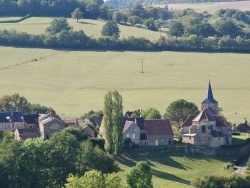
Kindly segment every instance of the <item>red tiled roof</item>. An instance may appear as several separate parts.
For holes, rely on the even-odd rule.
[[[190,115],[185,121],[182,126],[183,127],[188,126],[189,128],[192,124],[193,119],[198,115]]]
[[[215,121],[215,118],[212,116],[215,114],[212,114],[210,108],[207,108],[203,110],[192,120],[195,121],[199,121],[197,122],[204,121]]]
[[[167,119],[156,119],[152,120],[145,120],[145,122],[146,126],[145,126],[147,134],[150,135],[173,135],[173,132],[171,124],[169,120]]]

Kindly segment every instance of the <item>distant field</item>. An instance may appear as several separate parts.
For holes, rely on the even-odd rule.
[[[200,3],[180,4],[168,4],[169,9],[171,10],[171,9],[175,10],[175,9],[179,10],[184,9],[191,8],[197,11],[198,12],[202,12],[206,11],[212,14],[218,10],[223,9],[238,9],[244,11],[250,11],[250,1],[238,1],[236,2],[218,2],[216,3],[212,2],[204,3]],[[160,5],[163,7],[164,7],[164,5]]]
[[[26,32],[32,34],[40,34],[45,32],[47,27],[49,27],[50,24],[53,19],[54,18],[44,17],[32,17],[18,23],[1,23],[0,25],[0,29],[8,29],[6,30],[14,29],[21,32]],[[85,19],[81,19],[78,23],[73,19],[68,19],[69,24],[73,27],[74,30],[83,30],[88,36],[92,36],[94,38],[101,36],[101,33],[102,27],[105,23],[104,21],[94,20]],[[144,37],[151,40],[156,41],[158,40],[160,36],[160,32],[155,32],[144,29],[127,26],[122,25],[118,25],[121,31],[120,36],[121,38],[131,36],[140,37]]]
[[[153,186],[157,188],[191,188],[190,182],[194,179],[198,177],[209,175],[218,175],[227,176],[232,173],[224,169],[226,165],[230,160],[229,158],[227,159],[213,157],[209,156],[189,155],[185,154],[185,155],[170,154],[166,153],[159,156],[142,156],[126,158],[126,157],[120,159],[118,164],[121,169],[119,175],[124,179],[126,179],[126,174],[130,172],[132,166],[134,166],[137,161],[142,161],[142,160],[146,161],[151,165],[153,176]]]
[[[175,100],[182,98],[194,102],[200,107],[200,102],[205,99],[207,88],[209,74],[211,81],[215,99],[219,102],[219,106],[223,107],[225,116],[233,123],[244,122],[244,118],[249,118],[250,110],[250,79],[249,75],[250,65],[250,54],[210,53],[155,52],[130,52],[124,51],[120,52],[104,51],[60,51],[44,49],[28,49],[22,48],[0,47],[0,95],[18,93],[24,96],[33,103],[39,103],[44,105],[53,107],[59,115],[66,114],[65,117],[78,117],[91,110],[98,110],[103,108],[103,97],[108,90],[115,89],[119,91],[123,97],[124,111],[142,108],[155,107],[163,114],[170,103]],[[141,59],[144,59],[144,69],[145,73],[141,73]]]

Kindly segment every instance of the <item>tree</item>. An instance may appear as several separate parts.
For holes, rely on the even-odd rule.
[[[174,23],[170,25],[168,33],[172,36],[174,36],[179,37],[183,35],[184,31],[184,25],[183,27],[182,23],[178,22],[174,22]]]
[[[213,25],[219,36],[225,36],[229,35],[231,37],[236,37],[242,33],[241,28],[236,25],[233,20],[228,18],[229,19],[220,19],[216,21],[214,25]]]
[[[30,107],[30,113],[36,113],[40,114],[51,113],[56,114],[55,110],[53,108],[40,105],[41,104],[31,104]]]
[[[155,108],[150,107],[150,108],[147,109],[142,112],[142,117],[143,115],[144,119],[161,119],[161,115],[159,111]]]
[[[157,31],[159,27],[155,20],[152,18],[148,19],[144,22],[144,24],[148,29],[153,31]]]
[[[80,12],[82,11],[78,8],[76,8],[71,14],[72,18],[77,20],[78,23],[78,20],[82,18],[83,12]]]
[[[105,95],[104,102],[104,111],[103,109],[104,114],[103,118],[104,126],[105,149],[111,154],[119,154],[120,152],[121,145],[122,141],[122,129],[123,129],[122,125],[123,109],[122,100],[122,96],[116,91],[107,91],[109,92]]]
[[[142,162],[138,162],[136,165],[127,176],[127,182],[130,188],[153,188],[152,181],[152,175],[150,166],[144,161],[140,161]]]
[[[120,30],[118,24],[114,21],[111,20],[107,21],[103,27],[101,32],[102,36],[108,36],[112,37],[113,36],[117,38],[119,38],[119,36]]]
[[[69,25],[66,18],[57,18],[53,20],[48,28],[46,28],[46,32],[48,32],[48,33],[53,35],[61,32],[62,31],[68,31],[72,30],[72,27],[70,26]]]
[[[92,110],[84,114],[81,118],[82,120],[83,118],[83,120],[87,118],[98,117],[102,118],[103,116],[103,111],[101,110],[96,111]]]
[[[190,102],[187,101],[183,99],[180,99],[173,102],[167,107],[166,112],[164,115],[165,118],[169,118],[171,121],[175,121],[175,122],[179,123],[179,127],[180,129],[180,124],[184,122],[187,118],[190,115],[194,114],[198,114],[199,112],[198,108],[194,103]]]
[[[30,104],[26,98],[22,96],[21,96],[17,93],[16,93],[12,95],[5,95],[1,98],[0,99],[0,108],[2,111],[6,111],[17,110],[22,112],[23,113],[30,113]]]

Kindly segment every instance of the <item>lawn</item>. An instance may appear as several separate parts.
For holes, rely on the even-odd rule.
[[[232,144],[235,145],[240,144],[245,142],[247,138],[250,138],[248,136],[244,135],[233,135],[232,138]]]
[[[25,20],[18,23],[1,23],[1,30],[5,29],[9,30],[14,29],[21,32],[26,32],[32,34],[40,34],[45,32],[47,27],[49,27],[50,23],[54,19],[50,17],[30,17],[32,18],[25,19]],[[74,30],[83,30],[86,34],[87,35],[96,38],[101,36],[101,34],[102,26],[106,23],[103,21],[97,20],[83,19],[79,20],[78,24],[75,19],[68,19],[68,23],[72,26]],[[144,29],[132,27],[131,26],[119,25],[120,31],[121,29],[120,37],[122,38],[126,38],[130,36],[140,37],[144,37],[148,39],[153,41],[157,41],[158,40],[160,36],[160,32],[155,32]]]
[[[195,178],[207,175],[220,175],[227,176],[231,174],[231,172],[224,169],[227,164],[231,159],[229,158],[208,157],[208,156],[184,154],[170,154],[166,153],[164,154],[158,154],[154,156],[150,156],[150,154],[146,156],[142,156],[132,157],[124,156],[117,159],[120,168],[119,175],[124,179],[126,179],[126,174],[130,172],[132,166],[134,166],[137,161],[147,161],[150,165],[152,170],[153,176],[153,186],[159,188],[163,188],[167,187],[172,188],[188,188],[193,187],[189,184]]]
[[[205,99],[209,76],[210,77],[215,99],[219,102],[219,106],[224,108],[223,114],[233,123],[238,123],[244,121],[250,113],[250,79],[249,75],[250,65],[250,54],[212,53],[158,52],[132,52],[124,51],[120,52],[106,51],[60,51],[45,49],[32,49],[5,47],[0,47],[0,72],[1,76],[0,83],[0,95],[18,93],[24,96],[31,102],[53,107],[62,117],[78,117],[91,110],[98,110],[103,108],[103,99],[106,92],[113,89],[118,90],[123,97],[123,101],[124,111],[142,108],[155,107],[163,114],[170,103],[175,100],[182,98],[195,103],[200,107],[200,103]],[[141,59],[144,59],[144,73],[141,73]]]

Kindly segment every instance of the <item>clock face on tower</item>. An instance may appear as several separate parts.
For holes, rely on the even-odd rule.
[[[49,128],[49,129],[54,130],[58,130],[60,127],[60,125],[56,123],[53,123]]]

